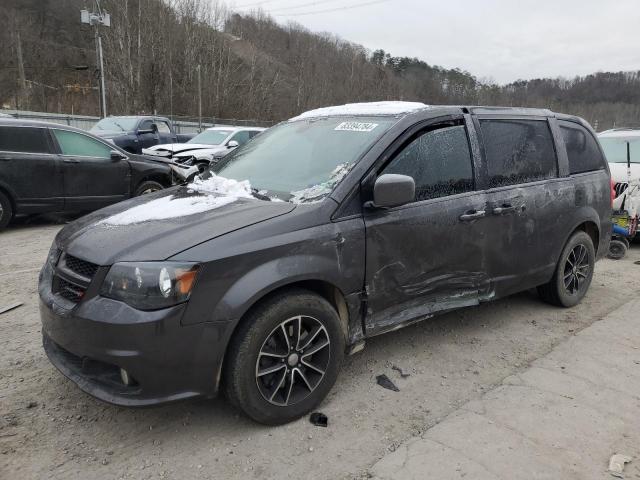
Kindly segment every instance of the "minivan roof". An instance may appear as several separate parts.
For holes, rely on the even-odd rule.
[[[295,121],[303,119],[336,116],[346,116],[350,117],[357,116],[386,116],[401,117],[427,110],[431,110],[435,113],[444,109],[448,110],[455,109],[459,110],[463,113],[484,114],[499,114],[525,116],[542,116],[551,117],[556,116],[563,119],[578,120],[579,117],[557,114],[548,109],[516,107],[486,106],[444,105],[428,105],[417,102],[391,102],[368,102],[326,107],[308,111],[288,120]]]

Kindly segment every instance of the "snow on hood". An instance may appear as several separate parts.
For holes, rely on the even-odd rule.
[[[335,186],[349,171],[353,164],[344,163],[339,165],[332,171],[328,180],[327,181],[302,190],[291,192],[292,196],[289,201],[295,204],[306,203],[312,203],[320,201],[333,190]]]
[[[331,106],[308,111],[288,120],[293,121],[309,118],[331,116],[364,115],[396,115],[405,114],[410,112],[428,107],[428,105],[418,102],[390,101],[384,101],[380,102],[354,103],[340,106]]]
[[[103,219],[98,224],[114,226],[120,226],[140,223],[155,220],[162,220],[192,215],[212,210],[234,202],[240,198],[253,198],[250,184],[248,180],[240,182],[213,175],[205,180],[198,178],[186,186],[190,193],[198,192],[202,195],[193,195],[186,197],[179,197],[172,195],[158,198]]]

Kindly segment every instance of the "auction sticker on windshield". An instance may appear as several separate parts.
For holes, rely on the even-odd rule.
[[[334,130],[339,131],[344,131],[365,132],[370,132],[376,128],[379,124],[374,123],[348,122],[343,122],[336,126]]]

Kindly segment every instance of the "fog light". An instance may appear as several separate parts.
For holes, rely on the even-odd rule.
[[[120,373],[121,379],[124,384],[128,386],[132,384],[133,384],[133,380],[130,376],[126,370],[121,368]]]

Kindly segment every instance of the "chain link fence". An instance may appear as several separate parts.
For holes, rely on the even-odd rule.
[[[200,124],[202,129],[218,126],[240,126],[263,127],[267,128],[277,123],[272,121],[241,119],[228,119],[209,117],[203,117],[201,125],[197,117],[174,116],[156,115],[159,116],[164,116],[171,119],[173,123],[177,133],[198,133],[200,130]],[[16,118],[37,120],[67,125],[85,130],[88,130],[100,120],[100,117],[94,116],[49,113],[15,110],[0,110],[0,113],[8,114]]]

